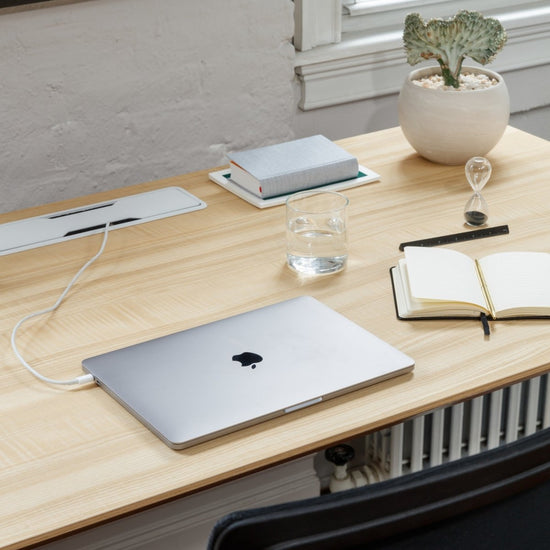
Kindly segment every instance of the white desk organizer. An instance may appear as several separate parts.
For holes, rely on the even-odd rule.
[[[0,256],[29,249],[52,244],[104,231],[105,225],[111,223],[110,230],[125,227],[197,210],[206,207],[206,203],[179,187],[168,187],[161,189],[137,194],[106,202],[87,205],[73,209],[7,223],[0,225]]]

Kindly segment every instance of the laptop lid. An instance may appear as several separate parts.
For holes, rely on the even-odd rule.
[[[83,360],[83,369],[93,375],[98,385],[103,388],[173,449],[181,449],[265,420],[294,411],[344,393],[413,370],[414,360],[312,297],[303,296]]]

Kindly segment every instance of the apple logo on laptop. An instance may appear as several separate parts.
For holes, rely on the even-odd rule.
[[[252,370],[256,368],[256,363],[262,362],[263,357],[255,353],[251,352],[243,352],[243,353],[232,356],[232,360],[240,362],[242,367],[251,366]]]

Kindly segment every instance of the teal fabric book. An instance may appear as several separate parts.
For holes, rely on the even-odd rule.
[[[230,165],[230,177],[233,182],[260,198],[264,199],[308,189],[357,177],[359,169],[358,161],[355,157],[321,134],[309,137],[254,149],[228,154]]]

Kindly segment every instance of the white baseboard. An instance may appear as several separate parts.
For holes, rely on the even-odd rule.
[[[175,500],[109,523],[39,546],[40,550],[128,550],[204,550],[211,530],[218,519],[232,511],[262,506],[316,496],[320,494],[320,483],[314,469],[313,454],[303,458],[262,471],[190,496]]]

